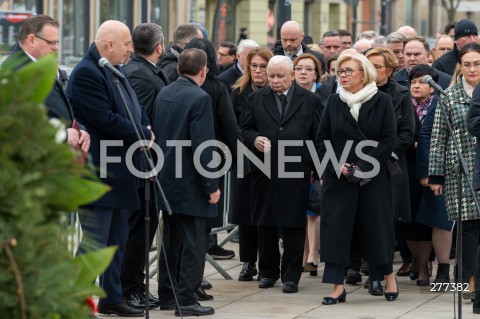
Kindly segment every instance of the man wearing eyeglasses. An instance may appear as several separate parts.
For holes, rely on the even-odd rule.
[[[235,59],[237,51],[236,47],[234,43],[227,41],[223,41],[220,45],[217,51],[217,56],[220,72],[222,72],[228,69],[233,66]]]
[[[59,48],[59,24],[57,20],[45,15],[36,15],[27,19],[22,25],[19,30],[18,37],[18,42],[12,53],[5,61],[4,66],[10,65],[16,69],[18,69],[29,63],[34,62],[38,59],[49,54],[56,54]],[[57,118],[65,121],[67,128],[67,135],[66,142],[73,147],[88,153],[90,145],[90,137],[83,126],[80,124],[80,130],[71,127],[74,120],[74,115],[69,101],[64,91],[64,84],[61,80],[68,78],[63,70],[59,70],[51,91],[44,103],[47,109],[47,114],[49,118]]]
[[[422,37],[415,37],[411,38],[406,38],[404,41],[404,62],[405,68],[396,72],[393,77],[396,82],[410,89],[410,83],[409,74],[411,69],[415,66],[421,64],[428,64],[429,52],[430,50],[428,42]],[[451,80],[451,76],[441,71],[437,71],[438,75],[438,84],[445,90],[449,85]]]

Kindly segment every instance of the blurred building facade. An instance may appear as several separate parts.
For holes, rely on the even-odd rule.
[[[225,39],[236,43],[239,37],[241,27],[247,28],[248,36],[263,46],[268,46],[276,40],[276,20],[277,1],[281,1],[291,7],[291,18],[301,23],[306,35],[312,36],[314,43],[318,43],[325,31],[335,29],[348,29],[356,35],[365,30],[374,30],[386,35],[403,25],[411,25],[423,35],[432,37],[448,23],[447,11],[443,8],[440,0],[0,0],[0,50],[5,51],[16,39],[16,32],[22,20],[34,13],[43,13],[55,17],[61,24],[61,45],[59,56],[61,62],[67,64],[74,63],[82,56],[91,42],[99,25],[105,20],[112,19],[123,21],[132,29],[141,22],[153,22],[162,26],[168,41],[172,39],[173,32],[178,25],[192,21],[203,23],[209,32],[209,38],[215,45]],[[454,19],[469,18],[476,22],[480,8],[480,1],[461,0]]]

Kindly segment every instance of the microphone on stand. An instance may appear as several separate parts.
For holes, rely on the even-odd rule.
[[[126,79],[124,75],[117,69],[111,64],[110,65],[109,60],[103,57],[99,59],[98,63],[101,68],[107,67],[106,68],[108,69],[117,77],[124,80]]]
[[[444,95],[446,94],[442,87],[437,83],[433,80],[432,76],[428,75],[426,75],[423,80],[422,82],[425,83],[427,83],[436,90],[440,93]]]

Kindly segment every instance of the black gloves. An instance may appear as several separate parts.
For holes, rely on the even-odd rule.
[[[346,175],[345,176],[347,180],[349,182],[354,184],[359,183],[360,186],[363,186],[369,183],[371,180],[370,178],[366,178],[366,179],[355,176],[355,172],[362,172],[358,166],[354,165],[349,165],[348,168],[348,174]]]

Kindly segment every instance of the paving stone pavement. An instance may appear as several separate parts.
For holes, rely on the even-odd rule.
[[[346,302],[337,305],[325,306],[321,304],[322,298],[328,296],[331,286],[321,283],[323,264],[319,264],[318,277],[313,277],[304,272],[299,285],[299,292],[294,294],[282,294],[282,285],[278,280],[273,288],[265,289],[260,289],[256,280],[249,282],[241,282],[236,280],[241,269],[242,264],[239,259],[238,252],[238,244],[226,243],[225,248],[235,250],[236,254],[235,258],[218,262],[234,279],[226,280],[206,261],[205,276],[214,287],[208,293],[214,296],[214,300],[200,304],[215,307],[215,314],[204,318],[241,319],[309,319],[319,318],[340,319],[420,319],[428,318],[443,319],[461,318],[457,315],[452,292],[432,293],[428,291],[430,287],[423,288],[417,287],[409,277],[397,277],[400,293],[398,299],[393,302],[387,302],[383,296],[371,296],[363,287],[363,283],[367,277],[363,276],[362,284],[352,285],[345,285],[347,296]],[[480,315],[472,314],[472,303],[468,301],[462,301],[462,318],[467,319],[480,318]],[[162,311],[153,308],[148,316],[153,319],[162,318],[176,318],[173,311]],[[157,282],[155,277],[150,280],[151,292],[156,295]],[[394,269],[395,271],[402,265],[397,252],[395,258]],[[115,316],[98,316],[102,318],[112,318]],[[434,271],[436,266],[434,262]]]

